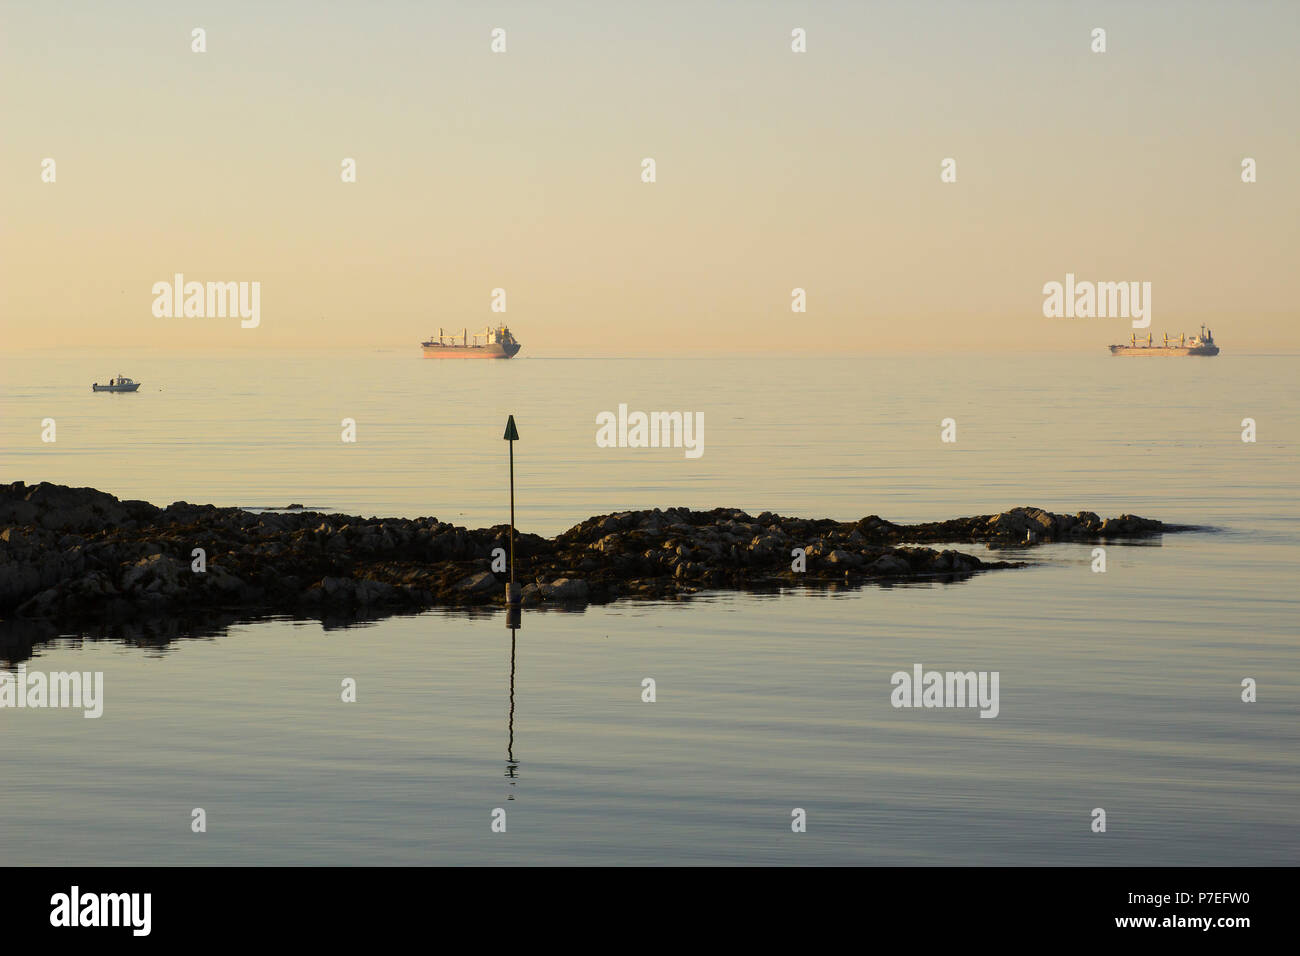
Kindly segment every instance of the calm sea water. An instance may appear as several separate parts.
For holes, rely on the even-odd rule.
[[[519,526],[551,535],[590,515],[629,507],[723,505],[812,516],[928,520],[1031,504],[1057,510],[1126,511],[1219,529],[1109,548],[1106,574],[1091,572],[1091,545],[1035,548],[1032,567],[946,584],[762,596],[718,594],[676,604],[618,603],[581,612],[528,611],[514,640],[501,615],[436,612],[327,631],[317,622],[263,621],[154,648],[69,636],[38,647],[28,669],[104,671],[105,714],[0,709],[0,864],[233,863],[741,863],[1293,864],[1300,853],[1300,658],[1297,654],[1300,394],[1294,357],[1221,356],[1211,361],[1121,361],[1102,356],[873,357],[830,360],[520,360],[457,364],[382,353],[111,357],[37,352],[0,359],[0,479],[92,485],[125,497],[267,507],[293,502],[352,514],[432,515],[476,527],[506,520],[504,417],[515,413]],[[889,676],[912,667],[1000,672],[1001,714],[991,721],[970,710],[894,710]],[[597,449],[595,414],[619,406],[705,412],[703,458],[668,449]],[[120,370],[145,383],[138,395],[92,395],[89,385]],[[1107,809],[1108,833],[1090,833],[1092,808]],[[958,442],[940,444],[940,420],[956,419]],[[1259,681],[1258,703],[1240,701],[1242,678]],[[190,832],[192,808],[207,810],[208,833]],[[341,419],[357,420],[358,442],[340,442]],[[807,810],[807,833],[790,832],[794,807]],[[1244,417],[1257,420],[1258,442],[1240,441]],[[340,702],[343,679],[357,680],[357,703]],[[56,419],[57,442],[41,443],[42,419]],[[493,809],[506,810],[507,833],[490,832]],[[657,681],[657,702],[640,700],[645,677]]]

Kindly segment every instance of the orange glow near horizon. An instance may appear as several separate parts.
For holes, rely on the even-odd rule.
[[[529,356],[838,353],[988,349],[1092,351],[1131,335],[1126,319],[1044,319],[1042,286],[1072,273],[1097,281],[1151,281],[1156,336],[1213,325],[1225,351],[1300,351],[1297,281],[1300,149],[1293,128],[1300,18],[1290,4],[1180,9],[1176,22],[1163,11],[1103,3],[1085,13],[1039,5],[893,4],[788,10],[776,4],[707,8],[681,3],[595,21],[574,3],[493,11],[491,24],[473,9],[403,8],[401,17],[301,3],[221,7],[157,2],[124,9],[86,5],[74,19],[41,7],[5,10],[0,313],[8,348],[417,348],[431,330],[508,323]],[[199,282],[261,282],[261,325],[246,330],[233,318],[155,318],[151,287],[177,273]],[[1089,51],[1093,20],[1108,28],[1108,52]],[[489,29],[508,30],[507,53],[489,52]],[[208,52],[191,53],[190,30],[204,26]],[[807,29],[808,52],[790,51],[793,26]],[[791,289],[807,290],[807,314],[791,313]],[[504,316],[488,310],[494,288],[509,293]],[[1241,182],[1242,158],[1257,160],[1258,182]],[[944,158],[957,160],[957,182],[939,181]],[[655,158],[657,182],[641,182],[642,158]],[[357,182],[341,181],[343,159],[356,159]],[[56,182],[41,182],[43,159],[56,160]]]

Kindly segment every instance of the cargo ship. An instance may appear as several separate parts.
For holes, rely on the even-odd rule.
[[[521,345],[504,325],[493,328],[489,326],[484,333],[471,334],[464,328],[460,337],[448,335],[441,328],[436,339],[432,336],[426,341],[422,342],[423,354],[425,358],[456,358],[509,359],[519,352]]]
[[[1153,335],[1149,333],[1145,342],[1139,341],[1134,333],[1129,344],[1109,345],[1111,354],[1117,356],[1216,356],[1220,350],[1213,339],[1211,330],[1202,325],[1200,335],[1187,336],[1181,333],[1176,340],[1171,340],[1169,335],[1165,333],[1163,345],[1158,346],[1153,343]]]

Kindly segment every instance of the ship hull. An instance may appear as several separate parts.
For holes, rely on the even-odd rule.
[[[1166,348],[1161,346],[1139,347],[1116,345],[1109,346],[1111,355],[1125,357],[1153,357],[1214,356],[1219,354],[1220,349],[1216,346],[1186,347],[1172,347]]]
[[[506,345],[500,344],[493,344],[485,346],[450,346],[434,344],[430,345],[422,345],[424,358],[455,359],[508,359],[517,354],[521,347],[519,344]]]

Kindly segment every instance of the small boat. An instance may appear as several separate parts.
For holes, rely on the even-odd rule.
[[[115,378],[111,379],[107,385],[101,385],[97,383],[92,383],[92,391],[97,392],[136,392],[141,385],[130,378],[119,375]]]

